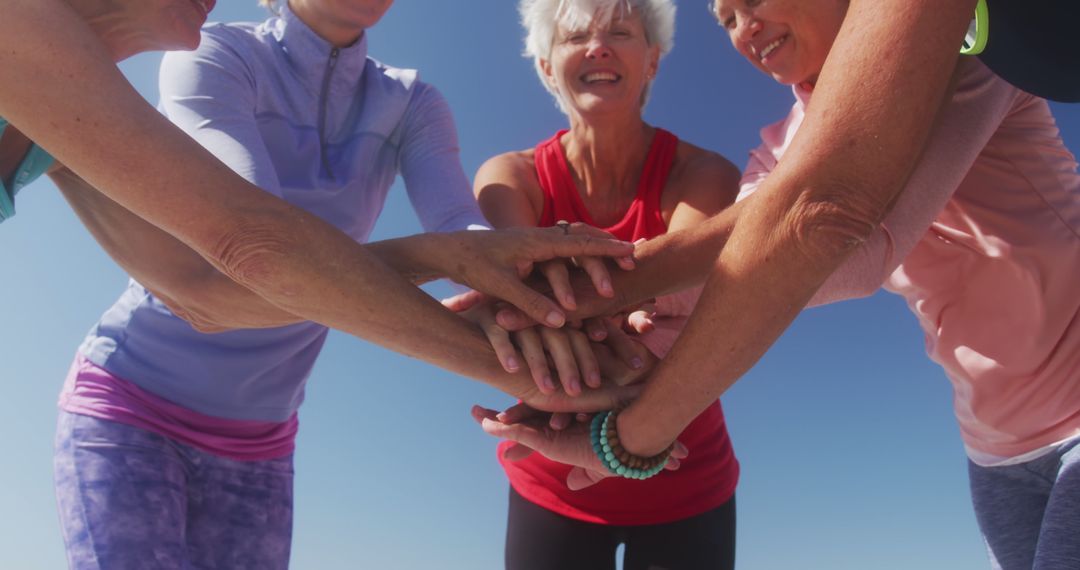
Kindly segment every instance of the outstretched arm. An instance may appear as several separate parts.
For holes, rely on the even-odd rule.
[[[0,35],[0,84],[19,87],[0,90],[0,114],[113,201],[183,242],[210,262],[216,269],[288,313],[319,322],[470,377],[474,377],[529,400],[532,381],[502,372],[482,334],[415,288],[373,254],[325,222],[257,188],[236,175],[147,104],[121,75],[101,42],[63,0],[0,0],[7,22],[16,22]],[[557,305],[539,295],[525,291],[516,274],[534,261],[569,255],[628,255],[632,248],[587,236],[564,237],[556,232],[479,236],[491,232],[471,232],[419,237],[415,255],[423,267],[415,273],[447,276],[515,302],[540,318],[552,312],[561,321]]]
[[[643,395],[617,418],[624,447],[646,457],[664,448],[686,424],[749,369],[790,323],[824,281],[877,226],[892,206],[920,155],[945,96],[964,30],[971,17],[975,1],[939,2],[928,0],[852,0],[844,23],[823,70],[805,120],[783,161],[762,185],[751,208],[745,210],[713,269],[702,297],[681,338],[647,384]],[[870,49],[885,38],[889,41],[888,49]]]

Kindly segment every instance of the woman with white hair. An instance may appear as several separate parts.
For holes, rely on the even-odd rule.
[[[698,223],[732,203],[737,191],[738,170],[720,155],[697,147],[643,121],[642,112],[660,60],[673,46],[675,5],[669,0],[523,0],[519,7],[527,33],[525,53],[533,58],[539,77],[570,121],[570,126],[533,148],[501,154],[487,161],[477,173],[473,186],[482,209],[495,228],[545,226],[580,221],[603,229],[624,240],[646,239]],[[738,472],[719,402],[715,400],[679,437],[691,452],[676,470],[665,471],[644,482],[612,477],[600,480],[569,479],[571,468],[505,443],[498,454],[511,483],[506,552],[508,569],[614,569],[616,547],[625,543],[625,568],[731,568],[734,560],[735,515],[733,495]],[[567,393],[598,384],[587,335],[579,331],[524,330],[514,336],[542,391],[555,390],[543,363],[550,354]],[[672,304],[660,298],[655,330],[639,339],[656,356],[661,358],[680,330],[684,319],[665,308]],[[492,413],[476,409],[479,418]]]

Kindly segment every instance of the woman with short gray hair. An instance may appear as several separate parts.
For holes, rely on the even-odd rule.
[[[485,162],[475,177],[474,190],[486,218],[497,228],[584,222],[627,240],[647,239],[696,224],[733,203],[739,170],[716,153],[696,147],[642,121],[642,110],[661,58],[673,44],[675,6],[671,0],[521,0],[520,11],[527,32],[525,56],[532,58],[541,81],[568,119],[571,126],[533,148],[501,154]],[[501,445],[499,456],[511,484],[505,563],[510,570],[614,569],[617,545],[626,544],[624,568],[731,568],[734,563],[735,512],[733,495],[739,473],[719,402],[713,402],[680,437],[691,454],[645,481],[586,474],[509,444]],[[492,337],[497,353],[521,350],[541,391],[555,391],[545,364],[550,357],[567,394],[598,383],[588,336],[583,331],[538,329],[514,332],[513,339]],[[643,364],[662,356],[681,328],[685,311],[673,311],[673,299],[660,297],[654,330],[639,337]],[[528,420],[550,428],[564,425],[569,434],[589,430],[586,423],[565,426],[568,418],[536,414]],[[609,343],[616,353],[617,330],[608,325]],[[496,416],[491,410],[475,409],[477,420]]]

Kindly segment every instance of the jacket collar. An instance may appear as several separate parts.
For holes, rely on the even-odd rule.
[[[282,2],[279,16],[270,22],[271,31],[283,49],[294,72],[311,88],[317,93],[321,91],[326,72],[334,49],[332,45],[317,34],[290,9],[287,2]],[[331,94],[343,90],[355,91],[363,74],[367,58],[367,36],[366,31],[358,41],[349,46],[338,49],[331,80]]]

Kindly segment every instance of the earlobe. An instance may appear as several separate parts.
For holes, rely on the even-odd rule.
[[[558,86],[553,74],[552,67],[549,60],[541,59],[539,61],[539,66],[543,73],[545,81],[550,88],[557,90]]]

